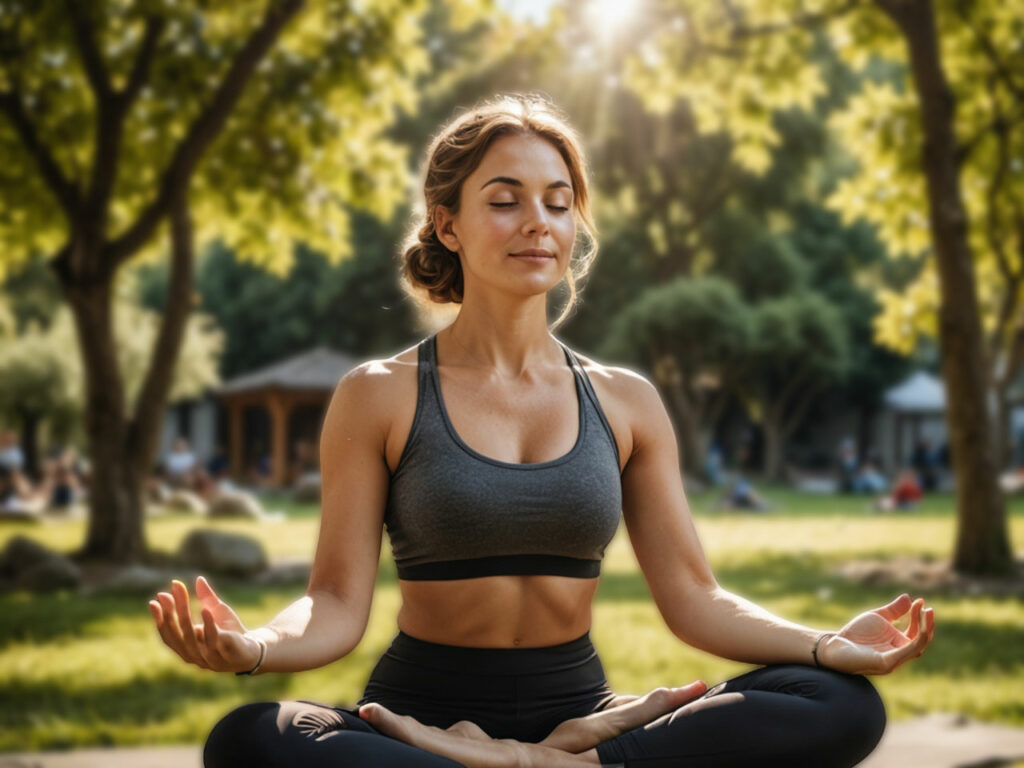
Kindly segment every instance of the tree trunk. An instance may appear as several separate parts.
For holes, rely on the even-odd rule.
[[[83,558],[127,563],[145,560],[147,553],[144,531],[146,483],[156,457],[160,429],[190,308],[194,261],[191,223],[186,201],[177,197],[171,207],[171,274],[161,326],[132,418],[128,417],[116,349],[112,312],[112,279],[75,282],[65,288],[74,316],[86,379],[86,428],[92,467],[89,484],[90,516],[86,543],[79,555]]]
[[[939,317],[943,375],[946,386],[947,418],[956,483],[958,526],[953,566],[957,571],[975,574],[1009,574],[1014,568],[1009,542],[1004,498],[998,485],[990,417],[986,401],[986,365],[973,261],[968,241],[967,213],[962,201],[954,129],[954,99],[943,70],[932,0],[876,0],[879,6],[897,23],[907,44],[914,85],[919,100],[924,142],[922,162],[928,190],[931,238],[939,273],[941,298]]]
[[[40,469],[38,443],[38,430],[41,419],[41,415],[37,412],[26,408],[19,408],[20,436],[19,440],[25,463],[24,470],[27,476],[37,480],[40,475]]]
[[[142,559],[145,551],[142,515],[130,465],[135,458],[124,450],[127,431],[123,382],[117,358],[112,315],[112,280],[97,279],[64,286],[74,319],[85,376],[86,392],[85,422],[90,468],[88,491],[90,513],[85,544],[78,554],[85,559],[101,559],[116,562],[136,562]]]

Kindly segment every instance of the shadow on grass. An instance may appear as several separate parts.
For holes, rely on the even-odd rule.
[[[111,726],[138,725],[172,719],[197,703],[205,703],[219,698],[232,699],[243,685],[233,676],[217,673],[206,673],[201,677],[169,671],[154,677],[139,677],[114,685],[98,685],[80,690],[70,690],[65,686],[52,682],[9,685],[0,690],[0,725],[6,728],[25,727],[37,722],[41,713],[46,712],[46,717],[84,726],[101,722]],[[287,676],[269,675],[245,680],[244,688],[246,700],[278,700],[284,698],[288,683]]]
[[[797,597],[822,606],[821,615],[844,615],[837,629],[860,613],[886,604],[905,591],[914,598],[924,596],[928,605],[933,605],[933,598],[898,582],[882,586],[866,586],[850,582],[832,573],[837,562],[834,557],[826,558],[812,554],[767,554],[737,562],[726,562],[716,568],[716,577],[722,587],[757,604]],[[936,618],[935,635],[925,654],[908,665],[908,670],[920,674],[939,673],[953,677],[1020,669],[1023,660],[1020,649],[1021,627],[1016,625],[942,617],[939,609]],[[641,573],[608,572],[603,574],[596,600],[610,602],[647,602],[651,600],[650,591]],[[948,605],[975,602],[978,596],[941,594],[935,598]],[[821,621],[792,616],[782,617],[817,627]],[[1012,597],[992,597],[997,601],[1020,602]],[[905,614],[899,621],[905,631],[909,614]]]
[[[87,595],[66,591],[46,594],[18,593],[0,593],[0,614],[5,618],[0,624],[0,651],[15,642],[48,642],[67,637],[80,638],[86,626],[114,619],[144,619],[147,623],[152,621],[148,603],[159,591],[170,591],[170,583],[151,593],[105,595],[101,594]],[[259,586],[219,577],[210,577],[218,594],[244,617],[246,611],[258,608],[267,602],[284,608],[305,593],[306,584],[297,582],[292,584]],[[389,560],[381,562],[377,578],[377,586],[393,586],[398,582],[394,564]],[[193,604],[193,615],[199,620],[198,607]],[[190,593],[194,601],[194,586],[189,584]]]

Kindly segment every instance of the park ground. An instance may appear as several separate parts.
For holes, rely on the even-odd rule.
[[[904,558],[941,561],[952,551],[955,527],[952,496],[936,494],[913,512],[885,515],[870,512],[865,498],[803,495],[770,486],[764,492],[778,507],[767,513],[715,512],[711,495],[690,494],[690,502],[704,547],[720,584],[785,618],[818,628],[836,629],[859,612],[884,604],[903,591],[926,597],[936,616],[935,639],[924,656],[889,675],[872,678],[886,703],[890,723],[909,722],[924,716],[956,713],[992,726],[1024,727],[1024,604],[1021,592],[919,590],[898,578],[863,582],[842,574],[850,562]],[[369,625],[361,644],[342,661],[300,674],[237,678],[188,667],[160,642],[147,607],[148,594],[110,596],[6,594],[0,600],[0,753],[87,748],[197,744],[226,710],[250,700],[296,698],[334,703],[355,702],[378,656],[394,636],[399,593],[386,538]],[[685,646],[666,629],[653,604],[622,527],[607,551],[590,634],[602,657],[613,690],[634,693],[702,678],[711,684],[750,669],[749,665],[723,660]],[[150,545],[171,552],[197,524],[244,532],[261,540],[273,559],[311,559],[317,534],[318,506],[270,500],[267,505],[287,512],[281,522],[220,521],[209,524],[184,515],[149,520]],[[249,627],[261,624],[302,593],[304,585],[261,587],[213,580]],[[29,535],[56,549],[69,551],[81,542],[85,524],[72,521],[33,526],[9,524],[0,529],[0,547],[15,534]],[[1010,506],[1011,536],[1019,559],[1024,553],[1024,500]]]

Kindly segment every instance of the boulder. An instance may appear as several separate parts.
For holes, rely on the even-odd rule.
[[[259,520],[264,518],[266,514],[259,500],[251,493],[239,490],[225,490],[218,494],[208,507],[207,516],[211,518],[236,518]]]
[[[36,541],[24,536],[14,536],[8,542],[0,556],[0,578],[12,578],[38,564],[58,555]]]
[[[188,585],[191,591],[195,580],[196,572],[179,568],[175,569],[159,568],[138,564],[122,567],[103,582],[93,587],[90,591],[95,593],[122,594],[126,595],[145,594],[155,595],[158,591],[168,591],[172,580],[177,579]]]
[[[182,562],[202,572],[212,572],[220,574],[238,576],[249,576],[265,570],[268,565],[268,558],[260,542],[246,536],[214,530],[193,530],[183,542],[179,550],[179,557]]]
[[[34,565],[22,573],[14,583],[15,588],[28,590],[36,592],[48,592],[63,589],[77,589],[81,583],[81,574],[77,565],[67,558],[59,555],[55,556]]]
[[[0,555],[0,583],[9,588],[36,591],[49,591],[65,588],[77,588],[81,582],[81,574],[77,565],[68,558],[47,548],[35,541],[23,536],[14,536]]]
[[[301,476],[293,486],[292,491],[293,499],[298,502],[305,503],[319,503],[321,496],[321,477],[319,472],[309,472]]]
[[[199,515],[205,515],[208,511],[208,505],[203,499],[193,492],[179,489],[171,492],[163,502],[164,509],[169,512],[178,512]]]
[[[261,573],[254,579],[254,583],[266,586],[273,586],[303,584],[308,584],[311,572],[311,562],[307,559],[296,559],[292,560],[283,560],[274,562],[267,570]]]

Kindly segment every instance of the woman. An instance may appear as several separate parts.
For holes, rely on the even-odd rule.
[[[426,215],[404,251],[404,279],[434,301],[462,304],[453,323],[392,358],[364,363],[341,379],[325,418],[322,437],[323,510],[318,544],[307,594],[262,628],[249,631],[201,576],[195,585],[203,622],[193,625],[187,589],[180,581],[150,604],[160,635],[184,660],[218,672],[290,672],[322,666],[353,651],[366,629],[385,524],[396,562],[402,599],[397,636],[374,668],[356,708],[302,701],[258,702],[234,709],[215,726],[203,751],[206,767],[247,766],[618,766],[853,765],[874,748],[886,722],[881,700],[863,674],[884,674],[923,652],[933,632],[933,613],[906,595],[852,620],[838,632],[824,633],[783,620],[718,587],[699,543],[681,484],[673,428],[655,388],[639,374],[579,357],[551,335],[545,310],[549,291],[567,277],[571,304],[594,251],[574,255],[578,223],[592,235],[585,165],[575,136],[556,110],[541,99],[516,97],[483,104],[450,122],[428,148],[425,181]],[[637,697],[615,695],[589,637],[592,600],[605,547],[615,532],[621,514],[656,604],[675,636],[710,653],[763,666],[707,690],[702,681]],[[912,610],[906,634],[890,623]]]

